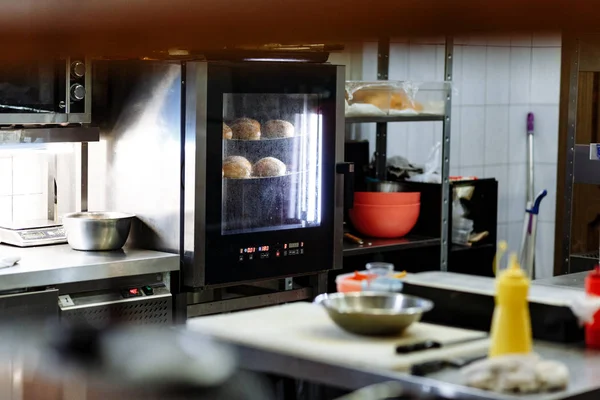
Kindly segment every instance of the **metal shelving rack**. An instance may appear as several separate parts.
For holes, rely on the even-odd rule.
[[[571,237],[573,206],[573,187],[575,183],[581,184],[600,185],[600,146],[596,144],[576,144],[579,91],[579,72],[600,72],[600,52],[597,47],[598,37],[592,40],[584,35],[580,37],[574,37],[571,43],[573,47],[570,52],[568,62],[569,73],[568,88],[567,126],[566,133],[566,157],[564,189],[563,232],[561,245],[562,265],[562,273],[572,273],[590,270],[598,264],[599,258],[598,251],[591,251],[577,254],[571,252]]]
[[[448,225],[449,216],[450,186],[449,177],[450,163],[451,104],[452,89],[448,86],[446,94],[445,112],[443,116],[433,115],[378,117],[356,117],[346,118],[346,124],[363,123],[376,123],[375,172],[378,179],[386,179],[387,169],[387,124],[397,122],[436,121],[441,121],[443,125],[442,152],[441,191],[441,238],[408,237],[389,241],[369,239],[370,245],[360,247],[356,245],[346,244],[344,250],[344,257],[360,254],[388,251],[394,251],[404,249],[439,245],[441,249],[440,256],[440,266],[442,271],[448,271],[448,256],[450,239]],[[390,40],[388,38],[378,41],[377,80],[388,80]],[[452,81],[453,53],[453,39],[447,36],[445,46],[445,81]]]

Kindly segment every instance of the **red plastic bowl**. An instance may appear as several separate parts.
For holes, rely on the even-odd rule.
[[[415,204],[392,206],[383,206],[355,204],[353,208],[349,210],[349,215],[352,223],[358,232],[366,236],[380,238],[395,238],[404,236],[412,230],[418,219],[420,211],[420,203]]]
[[[406,205],[415,204],[420,202],[420,192],[355,192],[354,200],[356,204],[371,205]]]

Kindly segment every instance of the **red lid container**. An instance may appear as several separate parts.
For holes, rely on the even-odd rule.
[[[585,325],[585,338],[587,347],[600,349],[600,310],[595,313],[593,322]],[[596,266],[588,275],[585,280],[585,286],[586,294],[592,296],[600,296],[600,266]]]

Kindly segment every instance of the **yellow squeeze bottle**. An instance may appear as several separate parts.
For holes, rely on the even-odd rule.
[[[522,354],[530,353],[532,349],[532,338],[531,323],[527,298],[529,286],[529,280],[525,275],[518,262],[516,255],[512,253],[509,267],[498,273],[496,280],[496,297],[491,332],[491,339],[489,357],[493,357],[508,354]]]

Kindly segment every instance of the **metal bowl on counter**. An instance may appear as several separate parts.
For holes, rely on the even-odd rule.
[[[346,331],[354,334],[372,336],[387,336],[400,334],[413,323],[419,321],[423,313],[433,309],[433,302],[422,298],[395,293],[362,292],[323,294],[317,297],[314,302],[323,306],[334,323]]]
[[[127,240],[131,227],[131,223],[135,215],[133,214],[117,212],[79,212],[65,215],[63,218],[63,224],[66,232],[68,244],[75,250],[90,251],[108,251],[121,249]]]

